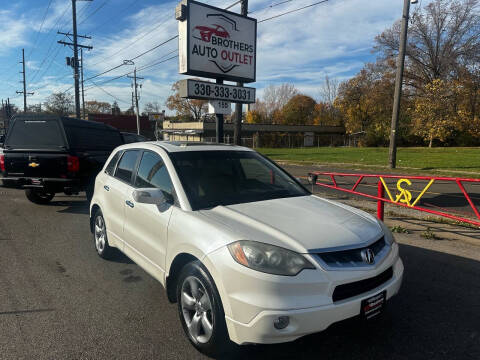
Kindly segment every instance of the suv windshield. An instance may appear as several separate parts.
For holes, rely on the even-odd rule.
[[[211,208],[220,205],[227,205],[289,197],[302,196],[308,195],[308,192],[291,177],[277,166],[255,152],[243,151],[187,151],[170,153],[170,155],[189,200],[193,210]]]

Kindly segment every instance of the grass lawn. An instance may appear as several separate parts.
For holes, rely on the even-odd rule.
[[[480,177],[480,148],[475,147],[465,148],[461,147],[443,148],[418,148],[399,148],[397,152],[397,172],[425,174],[439,174],[457,176]],[[379,169],[388,169],[388,148],[373,148],[313,147],[311,148],[261,148],[256,150],[275,160],[286,161],[294,163],[313,164],[329,164],[337,168],[362,168],[374,170]]]

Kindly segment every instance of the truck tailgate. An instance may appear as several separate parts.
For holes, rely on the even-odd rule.
[[[5,168],[7,176],[17,177],[30,177],[39,178],[46,177],[50,178],[55,177],[67,177],[67,154],[56,152],[30,152],[26,151],[18,152],[13,151],[5,153]]]

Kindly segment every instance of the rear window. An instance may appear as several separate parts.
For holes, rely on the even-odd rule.
[[[65,146],[64,138],[60,127],[57,120],[16,120],[14,123],[7,140],[7,146],[25,149],[44,149],[61,148]]]
[[[100,129],[85,127],[69,126],[65,126],[65,128],[70,146],[73,149],[80,149],[84,150],[89,149],[108,150],[112,150],[123,143],[120,133],[118,132],[107,129]]]

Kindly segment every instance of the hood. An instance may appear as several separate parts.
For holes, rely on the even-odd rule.
[[[224,206],[218,206],[209,210],[202,210],[203,215],[227,227],[238,239],[259,241],[305,253],[314,249],[322,249],[360,244],[380,238],[383,232],[377,220],[372,216],[364,212],[341,204],[313,196],[307,196],[278,199]]]

